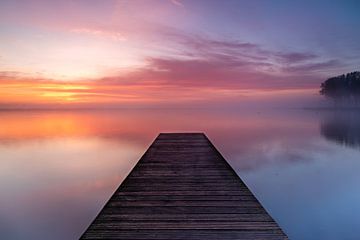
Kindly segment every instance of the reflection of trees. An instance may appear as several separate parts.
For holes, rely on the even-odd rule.
[[[321,133],[325,138],[329,140],[334,141],[340,144],[353,147],[360,147],[360,112],[348,111],[336,111],[329,114],[325,117],[321,123],[320,129]]]

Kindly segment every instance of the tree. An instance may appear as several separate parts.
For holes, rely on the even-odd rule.
[[[360,101],[360,72],[356,71],[357,72],[352,72],[345,75],[345,74],[335,77],[330,78],[321,84],[320,94],[332,99],[338,102],[358,105]]]

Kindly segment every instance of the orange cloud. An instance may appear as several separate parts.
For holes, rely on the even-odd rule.
[[[63,103],[80,100],[81,90],[87,90],[91,87],[84,84],[82,84],[59,82],[41,79],[21,79],[1,78],[0,81],[1,81],[0,96],[0,102],[3,103],[13,104],[16,103],[39,104],[46,103]]]
[[[289,95],[300,96],[315,94],[317,91],[313,84],[322,80],[321,72],[328,68],[329,63],[318,61],[316,55],[309,53],[302,53],[296,52],[282,53],[265,50],[260,46],[252,43],[236,41],[223,41],[187,35],[171,31],[166,34],[187,49],[181,56],[173,57],[159,56],[145,58],[143,65],[120,72],[114,72],[107,76],[84,80],[72,80],[64,81],[30,77],[17,72],[0,72],[0,107],[25,106],[39,105],[46,106],[82,106],[91,107],[100,105],[115,106],[127,106],[172,105],[185,104],[192,106],[197,103],[237,102],[250,97],[262,99],[272,96],[276,97]],[[83,29],[78,31],[82,33],[98,35],[105,35],[113,33],[99,30]],[[331,66],[339,64],[335,61],[330,61]],[[286,62],[286,67],[282,67],[281,62]],[[298,68],[302,70],[299,74]]]
[[[250,98],[261,100],[268,98],[276,98],[290,96],[304,96],[311,95],[317,90],[312,88],[286,88],[280,89],[270,88],[259,88],[249,85],[245,82],[243,86],[236,84],[227,83],[222,85],[210,77],[210,73],[205,73],[204,77],[192,72],[197,81],[201,81],[197,84],[193,84],[184,76],[180,79],[172,79],[176,82],[171,82],[170,78],[174,73],[165,73],[165,77],[162,72],[145,70],[125,76],[112,77],[94,80],[66,82],[43,79],[19,78],[0,78],[0,107],[10,108],[15,107],[91,107],[106,106],[110,107],[133,106],[195,106],[198,104],[211,103],[211,105],[227,102],[236,103],[243,100],[246,101]],[[218,75],[213,74],[214,78]]]

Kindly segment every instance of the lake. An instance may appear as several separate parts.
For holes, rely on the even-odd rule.
[[[50,239],[54,240],[78,239],[121,182],[127,175],[151,143],[160,132],[178,132],[201,131],[205,133],[227,160],[270,214],[279,224],[291,240],[303,240],[360,239],[360,112],[348,111],[277,109],[273,110],[248,110],[231,108],[233,109],[149,109],[45,111],[47,110],[7,111],[0,111],[0,239]]]

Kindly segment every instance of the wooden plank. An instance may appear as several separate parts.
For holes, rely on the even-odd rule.
[[[155,240],[164,239],[205,239],[209,240],[216,239],[230,240],[237,239],[277,239],[288,239],[276,222],[270,216],[231,167],[203,133],[162,133],[155,140],[84,233],[80,239],[139,239]]]

